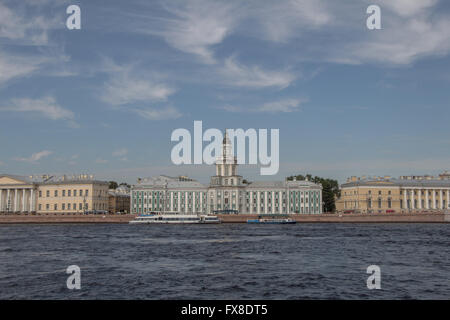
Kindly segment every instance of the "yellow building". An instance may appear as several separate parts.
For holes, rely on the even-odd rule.
[[[109,199],[109,207],[108,209],[109,213],[129,213],[130,211],[130,190],[127,186],[122,185],[118,187],[118,188],[110,190],[108,195]]]
[[[437,178],[429,176],[403,176],[395,180],[389,176],[368,178],[364,177],[360,178],[354,177],[349,178],[345,184],[341,185],[341,196],[336,203],[337,212],[372,213],[392,213],[434,211],[442,211],[450,208],[450,180],[447,175],[443,174]]]
[[[49,213],[81,213],[97,211],[108,211],[108,183],[103,181],[94,180],[92,176],[84,175],[74,176],[70,177],[64,176],[59,177],[46,175],[40,176],[26,176],[0,175],[0,212],[26,212]]]

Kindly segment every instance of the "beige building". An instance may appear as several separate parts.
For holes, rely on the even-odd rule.
[[[130,211],[130,190],[127,186],[122,185],[118,187],[119,188],[109,190],[108,194],[109,202],[109,207],[108,209],[109,213],[129,213]]]
[[[450,208],[450,177],[445,173],[436,178],[429,176],[403,176],[397,179],[392,178],[388,176],[365,178],[351,177],[341,187],[341,196],[336,203],[337,212],[374,213],[392,213],[434,211],[442,211]]]
[[[23,213],[27,212],[48,213],[82,213],[96,211],[108,211],[108,183],[103,181],[94,180],[92,176],[85,175],[73,176],[61,176],[59,177],[46,175],[38,176],[28,176],[0,175],[0,212],[8,212]]]

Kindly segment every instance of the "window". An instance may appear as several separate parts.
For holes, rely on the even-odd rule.
[[[65,197],[65,192],[66,194],[65,190],[62,190],[62,196]]]
[[[55,205],[54,203],[54,210],[57,211],[57,207],[58,208],[56,203]]]
[[[54,196],[57,197],[58,197],[58,192],[56,189],[54,192]]]
[[[89,193],[87,188],[85,191],[85,196],[88,196]]]
[[[49,204],[46,204],[46,210],[49,210]]]
[[[388,198],[388,207],[389,209],[392,208],[392,202],[391,198]]]
[[[50,192],[48,189],[46,192],[46,197],[50,197]]]
[[[68,197],[71,197],[71,190],[68,190]]]
[[[82,190],[79,190],[79,195],[81,198],[82,194]]]
[[[38,207],[41,212],[42,209],[42,205],[40,203]]]
[[[79,203],[79,210],[82,210],[82,203]]]
[[[40,189],[39,194],[39,198],[43,197],[42,196],[42,191]]]
[[[73,190],[73,196],[76,197],[77,195],[77,190]]]
[[[67,205],[67,209],[70,210],[71,210],[71,205],[69,202]]]
[[[63,212],[65,209],[65,204],[63,202],[62,207]]]

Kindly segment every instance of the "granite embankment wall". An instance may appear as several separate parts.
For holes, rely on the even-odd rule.
[[[331,214],[309,215],[304,214],[298,215],[289,216],[300,223],[443,223],[445,222],[450,223],[450,213],[446,213],[442,213],[386,214]],[[135,218],[135,215],[73,215],[51,214],[36,215],[24,214],[4,214],[0,216],[0,224],[37,223],[45,224],[58,223],[126,223]],[[258,215],[218,215],[223,223],[246,223],[247,219],[255,219]]]
[[[288,216],[300,223],[437,223],[450,222],[450,214],[438,213],[426,213],[402,214],[343,214],[342,215],[336,214],[303,214]],[[252,215],[219,215],[220,219],[225,223],[240,223],[245,222],[249,219],[254,219],[258,216]]]
[[[48,214],[37,215],[25,214],[7,214],[3,215],[0,215],[0,224],[30,223],[31,224],[35,223],[39,224],[66,223],[127,223],[131,220],[135,218],[135,215],[76,215]]]

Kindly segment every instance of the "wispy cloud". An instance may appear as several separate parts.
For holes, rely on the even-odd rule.
[[[49,39],[48,36],[49,31],[58,27],[61,23],[57,17],[53,16],[46,16],[42,14],[29,15],[25,15],[26,10],[18,10],[14,11],[0,2],[0,38],[4,38],[21,42],[22,44],[35,45],[46,45]]]
[[[144,118],[150,120],[163,120],[180,118],[183,115],[175,108],[170,106],[166,106],[166,107],[155,109],[157,108],[139,108],[133,109],[133,113],[134,112]]]
[[[262,88],[271,87],[286,88],[297,78],[294,75],[288,72],[280,71],[273,71],[263,70],[261,67],[257,66],[248,67],[238,63],[233,57],[230,57],[225,60],[224,65],[219,71],[220,74],[224,76],[225,80],[229,85],[253,88]]]
[[[201,0],[196,0],[185,2],[176,2],[182,6],[166,4],[165,9],[171,14],[171,18],[163,19],[158,31],[146,29],[143,31],[162,36],[168,44],[175,48],[184,52],[196,55],[205,63],[213,63],[216,61],[211,47],[222,42],[227,35],[231,32],[239,15],[239,13],[231,2],[217,2]]]
[[[38,69],[42,63],[42,59],[38,59],[32,58],[28,59],[24,58],[18,58],[0,51],[0,85],[9,81],[13,79],[22,77],[30,75]]]
[[[0,3],[0,85],[4,84],[12,80],[27,76],[35,75],[39,71],[43,71],[47,74],[51,74],[59,76],[68,76],[67,71],[61,72],[59,68],[67,68],[65,62],[69,61],[69,57],[63,53],[63,46],[51,40],[50,35],[51,31],[61,27],[63,23],[57,15],[47,15],[48,11],[37,5],[48,4],[41,1],[31,2],[14,3],[14,9],[12,9],[4,3]],[[51,2],[50,5],[53,9],[62,5],[62,2]],[[27,10],[32,6],[34,10]]]
[[[36,162],[43,158],[47,157],[53,153],[52,151],[44,150],[36,153],[34,153],[29,157],[27,158],[23,157],[15,158],[13,159],[17,161],[30,162]]]
[[[104,164],[108,162],[109,161],[101,158],[97,158],[95,161],[95,163],[100,164]]]
[[[77,126],[74,120],[75,116],[72,111],[64,108],[57,103],[55,98],[51,96],[48,96],[38,99],[20,98],[16,99],[12,99],[8,104],[4,106],[0,106],[0,111],[6,112],[29,113],[36,114],[45,118],[53,120],[67,120],[71,126]]]
[[[266,2],[256,1],[254,10],[248,15],[255,18],[260,28],[255,28],[262,37],[271,41],[284,43],[312,29],[316,29],[329,24],[333,18],[331,13],[326,4],[323,0],[281,0],[283,1]]]
[[[256,107],[245,107],[228,105],[226,106],[220,107],[220,109],[230,112],[241,113],[288,113],[300,111],[301,104],[307,101],[306,99],[286,99],[284,100],[276,101],[265,103],[260,106]]]
[[[122,157],[128,154],[128,149],[124,148],[120,148],[122,149],[118,149],[114,151],[113,151],[112,155],[116,157]]]
[[[175,107],[164,105],[156,107],[147,107],[141,105],[156,104],[163,102],[166,103],[168,99],[175,91],[175,89],[161,81],[156,81],[157,75],[152,75],[140,76],[134,65],[118,65],[110,60],[106,60],[104,69],[110,76],[110,80],[106,82],[101,95],[101,99],[112,106],[117,108],[135,113],[148,120],[160,120],[177,118],[182,115]]]
[[[104,90],[102,96],[102,100],[114,106],[129,104],[135,102],[148,101],[152,102],[157,101],[166,101],[169,96],[173,94],[176,90],[165,84],[148,79],[144,79],[136,77],[131,74],[131,68],[126,67],[117,72],[114,73],[109,81],[105,83]]]
[[[124,148],[120,148],[112,152],[112,156],[115,157],[120,158],[121,161],[126,161],[128,160],[126,156],[127,156],[128,152],[128,149]]]

